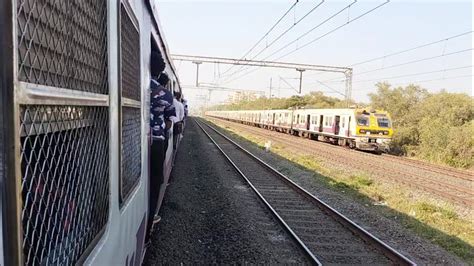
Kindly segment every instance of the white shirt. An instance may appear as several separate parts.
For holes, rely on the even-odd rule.
[[[172,118],[174,118],[173,121],[174,123],[178,122],[183,121],[185,113],[184,110],[184,105],[175,98],[173,100],[173,104],[175,108],[176,115],[177,116]]]

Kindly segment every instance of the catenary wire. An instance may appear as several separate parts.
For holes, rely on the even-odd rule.
[[[472,48],[468,49],[465,49],[456,51],[449,53],[444,54],[420,59],[409,61],[402,63],[391,65],[384,67],[370,70],[358,73],[353,73],[354,76],[357,76],[365,74],[383,70],[397,67],[416,63],[435,59],[447,56],[449,56],[457,54],[466,52],[471,51],[474,49]],[[326,80],[323,82],[328,82],[336,80],[339,80],[339,78],[334,78],[332,79]]]
[[[408,52],[422,48],[436,44],[452,39],[467,35],[473,33],[473,31],[470,31],[459,34],[446,38],[432,42],[424,44],[414,47],[396,52],[382,56],[377,57],[363,61],[351,65],[348,67],[351,67],[359,65],[364,64],[378,60],[383,59]]]
[[[350,7],[358,1],[354,0],[354,1],[342,9],[333,14],[329,17],[303,34],[301,35],[295,40],[291,42],[284,45],[284,49],[285,48],[294,43],[303,37],[307,35],[326,23]],[[242,68],[247,68],[249,67],[242,66],[236,71],[235,71],[228,76],[224,82],[228,82],[229,78],[236,74],[237,74],[242,71]],[[244,75],[246,75],[257,70],[259,68],[255,68]],[[275,52],[268,56],[263,60],[267,59],[275,54]],[[281,47],[277,52],[282,51]]]
[[[442,78],[428,79],[422,80],[418,80],[406,82],[391,84],[394,86],[398,86],[403,84],[407,84],[424,83],[436,81],[445,80],[457,79],[461,78],[474,77],[474,75],[457,75],[459,76],[454,76]],[[366,89],[358,90],[359,92],[373,90],[372,88],[368,88]]]
[[[458,70],[463,69],[472,68],[472,65],[468,65],[470,66],[454,67],[456,68],[443,69],[431,71],[414,73],[396,76],[379,78],[375,79],[362,80],[358,80],[351,82],[353,83],[370,82],[383,80],[394,79],[398,79],[398,78],[414,76],[429,74],[438,73],[448,71]],[[342,81],[338,81],[336,82],[340,82]]]
[[[297,21],[295,22],[288,28],[262,49],[257,53],[250,58],[250,60],[252,60],[256,58],[284,36],[285,35],[292,29],[308,16],[324,3],[324,0],[320,2],[310,10]],[[225,77],[226,80],[230,78],[237,73],[238,73],[244,68],[248,68],[244,65],[242,65],[235,71]],[[353,1],[356,2],[356,0]]]
[[[354,18],[326,33],[306,43],[302,46],[296,48],[296,49],[289,52],[281,56],[274,60],[278,60],[303,48],[317,41],[330,34],[351,23],[365,16],[390,2],[390,0],[388,0],[383,3],[382,3],[371,9]],[[256,68],[233,79],[225,82],[226,83],[239,79],[257,70],[259,68]],[[279,52],[290,45],[291,44],[288,44],[271,54],[262,60],[265,60]]]
[[[255,49],[270,33],[287,15],[299,2],[299,0],[296,0],[284,14],[280,17],[266,33],[249,49],[240,59],[240,60],[243,59]],[[220,74],[223,75],[232,69],[235,65],[233,65],[230,67],[222,73]]]

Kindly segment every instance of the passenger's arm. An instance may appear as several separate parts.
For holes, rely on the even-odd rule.
[[[167,129],[171,128],[173,119],[176,117],[176,112],[175,107],[173,104],[173,97],[170,92],[169,95],[167,92],[166,98],[167,104],[165,107],[164,112],[164,116],[165,120],[166,128]]]

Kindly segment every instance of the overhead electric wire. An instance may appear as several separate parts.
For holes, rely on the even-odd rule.
[[[387,1],[373,8],[354,18],[328,32],[308,42],[303,45],[298,47],[294,50],[281,56],[274,60],[278,60],[299,50],[313,43],[330,34],[338,30],[343,27],[344,27],[353,22],[363,17],[381,7],[389,3],[390,1],[391,0],[387,0]]]
[[[347,9],[348,9],[358,1],[356,0],[354,0],[354,1],[342,9],[332,15],[314,27],[302,34],[292,41],[286,44],[279,49],[275,51],[267,57],[267,58],[272,56],[283,50],[289,46],[295,43],[307,35],[326,23],[335,17],[343,12]]]
[[[346,95],[335,89],[322,82],[318,80],[316,80],[318,83],[329,89],[335,93],[339,94],[344,97],[346,97]]]
[[[269,34],[283,19],[294,7],[298,4],[299,0],[296,0],[284,14],[280,17],[266,33],[249,49],[240,59],[240,60],[245,58],[248,54],[260,44],[262,40],[264,40]],[[228,72],[234,65],[228,69],[223,72],[222,75]]]
[[[420,80],[405,82],[393,84],[392,85],[396,86],[404,84],[408,84],[423,83],[435,81],[446,80],[462,78],[473,77],[474,75],[470,74],[472,75],[461,75],[448,77],[442,78],[428,79],[424,80]],[[360,91],[364,91],[373,90],[372,88],[368,88],[368,89],[357,90],[360,92]]]
[[[473,31],[469,31],[459,34],[455,35],[435,41],[434,41],[420,45],[410,48],[391,53],[386,55],[380,56],[370,59],[353,64],[352,64],[347,67],[352,67],[383,59],[408,52],[412,51],[426,47],[446,41],[460,37],[473,33]],[[326,80],[326,81],[330,81],[338,79],[339,78],[335,78],[330,80]],[[449,55],[451,54],[447,54],[444,56]],[[319,72],[315,75],[320,74]],[[314,76],[314,74],[312,75],[309,76]]]
[[[300,35],[297,39],[289,43],[285,44],[283,49],[296,42],[297,41],[301,38],[305,36],[318,28],[326,23],[330,20],[335,17],[341,13],[345,10],[349,8],[358,1],[354,0],[354,1],[342,9],[332,15],[320,23],[304,33],[305,34]],[[241,67],[240,69],[236,71],[229,75],[226,79],[227,80],[232,76],[239,72],[245,67]],[[264,60],[267,59],[272,56],[276,53],[282,50],[282,49],[280,49],[273,53],[271,55],[266,57]],[[247,75],[252,72],[256,71],[256,69],[252,69],[251,71],[246,71],[249,72],[243,75],[243,76]],[[225,81],[228,82],[230,81]]]
[[[453,52],[444,54],[415,60],[410,61],[393,65],[391,65],[384,67],[370,70],[359,73],[353,73],[354,76],[357,76],[365,74],[383,70],[397,67],[416,63],[435,59],[442,57],[449,56],[465,52],[471,51],[474,49],[472,48],[468,49],[460,50]],[[324,82],[328,82],[340,79],[338,78],[334,78],[329,80],[325,80]]]
[[[324,3],[325,0],[321,0],[321,2],[320,2],[310,10],[303,16],[297,21],[295,22],[288,28],[282,33],[278,36],[269,44],[268,44],[256,54],[251,57],[250,60],[252,60],[259,56],[261,54],[275,43],[285,35],[309,15],[313,12]],[[224,79],[228,79],[238,72],[240,72],[241,69],[245,68],[245,65],[242,65],[238,70],[232,73]],[[358,0],[354,0],[355,3]]]
[[[274,60],[278,60],[303,48],[313,43],[330,34],[351,23],[365,16],[390,2],[390,0],[388,0],[383,3],[382,3],[371,9],[354,18],[326,33],[306,43],[302,46],[296,48],[296,49],[289,52],[281,56]],[[299,40],[300,36],[292,42],[289,43],[268,56],[263,59],[264,60],[265,60],[286,48],[293,43]],[[231,80],[226,82],[227,83],[241,78],[242,77],[247,75],[256,70],[256,69],[253,70],[248,72]],[[356,1],[352,2],[349,6],[344,8],[343,10],[346,9],[356,2]],[[333,17],[343,11],[341,11],[330,17]],[[323,22],[323,23],[327,22],[327,20]]]
[[[308,12],[305,15],[292,25],[286,30],[277,37],[274,40],[255,55],[254,55],[252,59],[253,59],[260,55],[260,54],[271,46],[287,33],[305,18],[309,15],[320,6],[324,3],[324,0],[323,0],[319,3]]]
[[[472,75],[462,75],[449,77],[441,78],[432,79],[424,80],[413,81],[402,83],[397,83],[400,84],[407,84],[416,83],[427,82],[438,81],[442,80],[455,79],[469,77],[473,77],[474,75],[470,74]]]
[[[395,79],[405,77],[415,76],[429,74],[438,73],[448,71],[458,70],[461,69],[472,68],[473,65],[468,65],[470,66],[465,66],[453,68],[437,70],[432,71],[422,72],[415,73],[402,75],[389,77],[380,78],[376,79],[362,80],[358,80],[351,82],[353,83],[370,82],[384,80]]]
[[[383,59],[397,55],[415,50],[429,46],[443,42],[452,39],[456,38],[473,33],[473,31],[469,31],[463,33],[439,40],[432,42],[424,44],[411,48],[396,52],[386,55],[374,58],[360,62],[350,65],[349,67],[351,67],[371,62],[378,60]]]

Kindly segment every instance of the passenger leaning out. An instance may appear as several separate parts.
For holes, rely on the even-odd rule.
[[[181,102],[181,93],[179,92],[175,92],[175,97],[173,100],[173,104],[175,107],[176,115],[174,121],[173,135],[174,139],[174,147],[176,150],[178,141],[181,139],[183,130],[183,123],[185,115],[185,111],[184,106]]]
[[[168,76],[163,71],[166,65],[158,52],[151,52],[151,58],[150,69],[152,77],[150,85],[150,120],[151,138],[150,161],[150,190],[149,215],[147,227],[147,238],[146,242],[149,243],[150,233],[151,228],[154,222],[158,222],[160,218],[156,213],[160,188],[164,180],[164,167],[163,167],[168,146],[168,131],[171,127],[172,121],[176,115],[174,106],[172,93],[165,87],[169,80]]]

